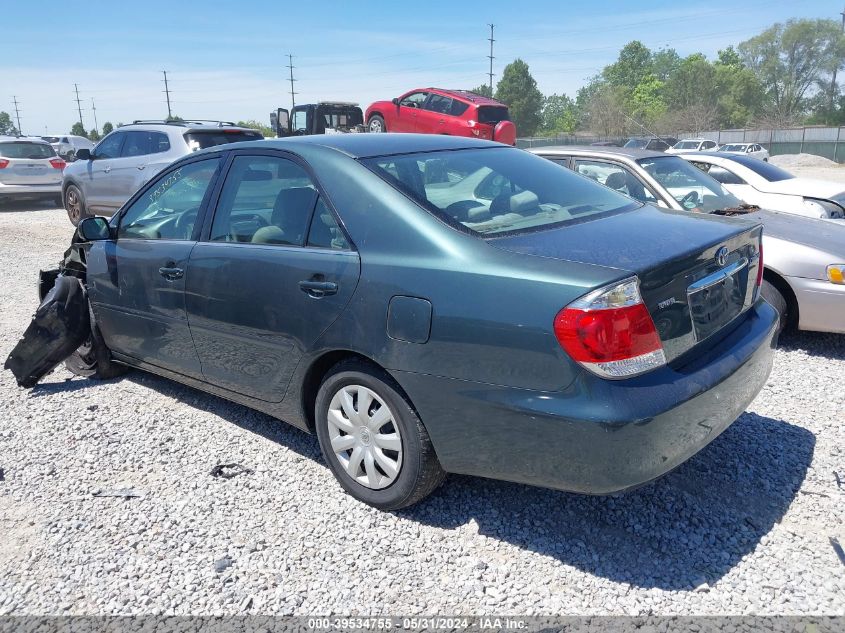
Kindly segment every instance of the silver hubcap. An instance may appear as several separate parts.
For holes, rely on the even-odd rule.
[[[370,489],[382,489],[393,483],[401,470],[403,450],[399,428],[389,407],[375,392],[361,385],[347,385],[338,390],[330,401],[328,412],[328,428],[331,447],[338,462],[355,481]]]
[[[370,122],[370,132],[378,133],[382,132],[382,125],[380,121],[378,120],[374,120]]]

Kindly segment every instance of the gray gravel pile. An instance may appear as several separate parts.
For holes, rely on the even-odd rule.
[[[321,461],[316,439],[251,410],[141,372],[103,383],[74,378],[61,368],[30,392],[17,388],[9,372],[0,372],[0,535],[0,614],[126,614],[133,613],[202,614],[483,614],[845,614],[845,553],[841,560],[834,546],[845,546],[845,337],[805,334],[786,338],[768,385],[738,422],[695,458],[658,482],[624,496],[595,498],[453,475],[430,499],[398,515],[379,512],[346,497]],[[23,211],[0,212],[0,257],[0,356],[5,357],[26,325],[35,305],[36,272],[59,259],[71,232],[61,210]],[[219,464],[240,464],[215,471]]]
[[[834,168],[840,165],[834,161],[824,157],[812,154],[803,153],[797,154],[787,154],[772,156],[769,160],[771,163],[784,169],[825,168]]]

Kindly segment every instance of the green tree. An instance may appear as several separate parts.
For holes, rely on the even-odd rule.
[[[604,68],[602,76],[612,87],[620,87],[631,93],[649,75],[653,74],[653,61],[651,51],[640,42],[635,40],[625,45],[622,49],[616,62]]]
[[[499,101],[505,103],[509,108],[511,119],[516,127],[518,135],[531,136],[536,132],[542,121],[542,113],[544,98],[530,72],[528,64],[520,59],[516,59],[505,67],[500,81],[498,82],[495,97]]]
[[[268,138],[275,136],[275,132],[269,125],[263,124],[255,120],[246,120],[244,121],[238,121],[237,124],[238,126],[245,127],[253,129],[258,130],[262,133],[262,135]]]
[[[587,85],[579,89],[576,98],[576,107],[580,115],[580,125],[588,127],[593,132],[609,137],[624,135],[629,124],[626,111],[624,89],[611,86],[600,77],[594,77]]]
[[[718,51],[717,58],[718,58],[716,63],[726,66],[731,66],[739,68],[744,68],[744,65],[740,56],[732,45],[726,48]]]
[[[181,117],[177,115],[171,115],[165,118],[165,120],[169,122],[184,122],[185,120]]]
[[[663,92],[664,84],[654,74],[647,74],[633,90],[630,99],[630,106],[631,116],[641,124],[654,127],[667,111],[666,104],[663,98]]]
[[[482,84],[471,91],[475,93],[492,99],[492,91],[490,87],[486,84]]]
[[[88,132],[88,138],[92,141],[97,141],[101,138],[99,133],[97,129],[95,128],[91,128],[93,129]]]
[[[87,139],[87,133],[82,123],[77,121],[72,127],[70,133],[72,135],[86,137]]]
[[[4,111],[0,111],[0,135],[7,135],[14,136],[18,134],[19,132],[12,122],[10,115]]]
[[[553,94],[546,97],[544,103],[542,113],[542,133],[551,135],[554,134],[572,134],[575,130],[579,120],[576,103],[571,98],[564,94],[559,95]]]
[[[651,61],[652,71],[655,76],[660,80],[666,82],[678,69],[682,62],[681,58],[673,48],[662,49],[653,53]]]
[[[809,19],[799,19],[776,24],[754,37],[739,44],[738,50],[743,62],[752,70],[766,91],[767,101],[765,113],[773,124],[789,124],[805,111],[807,104],[805,100],[812,88],[843,65],[845,58],[845,41],[839,24],[833,20]]]
[[[107,135],[113,131],[114,127],[111,122],[107,122],[103,124],[102,136],[106,136]]]

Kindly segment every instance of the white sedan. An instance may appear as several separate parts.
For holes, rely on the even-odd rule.
[[[721,183],[726,189],[746,203],[764,208],[807,217],[818,218],[842,222],[845,218],[845,185],[828,181],[797,177],[770,163],[746,156],[721,153],[695,153],[679,154]]]
[[[768,151],[759,144],[755,143],[728,143],[719,147],[717,151],[735,154],[739,154],[756,158],[767,162],[770,156]]]

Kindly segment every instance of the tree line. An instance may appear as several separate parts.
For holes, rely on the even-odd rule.
[[[494,93],[488,85],[479,86],[474,91],[507,103],[520,136],[570,134],[582,130],[609,137],[643,133],[646,129],[655,133],[688,132],[755,126],[780,127],[804,124],[845,125],[845,99],[836,80],[836,74],[845,64],[845,36],[839,23],[832,20],[796,19],[774,25],[748,40],[721,50],[712,61],[700,52],[682,58],[673,48],[652,50],[636,40],[624,45],[616,59],[578,90],[574,98],[564,94],[542,95],[524,60],[518,59],[506,66]]]

